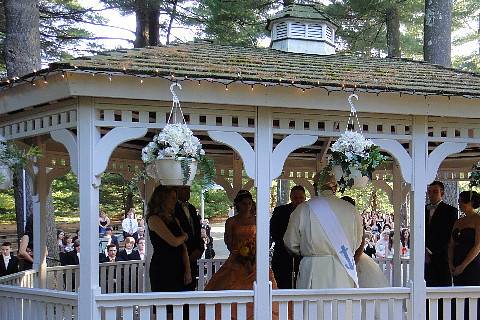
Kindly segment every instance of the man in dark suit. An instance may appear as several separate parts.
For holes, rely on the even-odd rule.
[[[123,261],[140,260],[141,260],[140,254],[139,254],[138,250],[134,250],[135,240],[133,237],[127,237],[125,240],[125,249],[121,250],[120,251],[117,256],[117,257]]]
[[[9,242],[5,242],[1,245],[1,249],[0,270],[0,277],[4,276],[18,272],[18,261],[17,257],[11,255],[11,243]]]
[[[300,204],[306,200],[305,189],[301,186],[297,185],[292,188],[290,192],[290,203],[276,207],[273,212],[270,222],[270,232],[271,242],[275,242],[272,260],[272,270],[279,289],[293,289],[293,273],[298,271],[300,257],[294,257],[288,253],[284,245],[283,238],[287,228],[291,214],[299,204]]]
[[[426,206],[425,213],[425,245],[426,249],[425,256],[425,279],[427,287],[439,287],[452,285],[452,276],[449,269],[448,262],[448,245],[454,224],[458,217],[458,212],[456,208],[442,201],[444,194],[444,186],[442,182],[438,181],[433,181],[428,188],[428,196],[430,204]]]
[[[197,283],[196,278],[198,275],[198,271],[197,260],[201,258],[204,250],[204,242],[201,236],[201,226],[200,219],[194,206],[187,201],[190,199],[190,186],[181,186],[177,188],[177,197],[178,201],[175,210],[175,217],[179,220],[180,225],[184,232],[188,234],[188,239],[186,243],[189,257],[192,278],[193,282],[185,287],[186,290],[195,291]]]
[[[102,263],[107,262],[111,262],[124,261],[119,257],[117,255],[117,247],[113,244],[109,244],[107,247],[107,253],[106,257],[102,252],[100,255],[99,262]]]

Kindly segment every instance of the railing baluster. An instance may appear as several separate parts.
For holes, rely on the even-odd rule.
[[[337,301],[337,306],[336,311],[337,309],[337,316],[334,318],[339,319],[346,319],[347,311],[347,305],[345,300],[342,301],[340,300]]]
[[[279,302],[279,320],[287,320],[288,318],[288,306],[289,302],[285,301],[281,301],[283,302]]]
[[[456,319],[459,320],[464,319],[465,301],[465,299],[463,298],[456,298],[455,304],[456,308]]]
[[[122,319],[125,320],[133,320],[133,312],[134,308],[132,307],[122,307],[122,315],[123,315]]]
[[[221,318],[222,320],[226,320],[231,319],[231,304],[229,303],[222,303],[221,306]]]
[[[140,306],[139,309],[139,320],[150,320],[150,316],[151,308],[148,306]],[[193,319],[195,319],[194,317]]]
[[[159,305],[158,307],[157,305],[156,311],[157,315],[156,316],[156,320],[167,320],[167,313],[166,306],[164,305]]]
[[[112,320],[116,319],[116,308],[114,307],[110,307],[112,308],[105,308],[105,320]]]
[[[189,304],[188,308],[189,310],[189,320],[198,320],[200,319],[199,306],[198,304]]]
[[[367,300],[365,303],[365,309],[366,307],[365,314],[365,318],[369,320],[372,319],[374,319],[375,313],[375,305],[374,300]]]
[[[444,298],[443,301],[443,319],[446,320],[450,320],[451,318],[451,299],[449,298]]]
[[[183,305],[174,305],[173,308],[173,320],[183,320]]]
[[[315,300],[312,300],[305,302],[308,306],[308,319],[317,319],[318,305],[319,301],[321,304],[321,301]]]
[[[323,300],[323,304],[321,300],[320,303],[322,303],[323,307],[323,315],[325,320],[331,320],[333,319],[333,315],[332,304],[333,304],[332,300]]]
[[[429,302],[429,313],[430,319],[435,320],[439,319],[438,318],[438,299],[434,299],[432,298],[428,300]]]
[[[295,301],[294,304],[293,309],[294,307],[294,320],[303,320],[303,302],[301,301]]]
[[[473,319],[477,318],[478,319],[477,313],[478,311],[478,298],[468,298],[469,304],[469,319]]]
[[[237,306],[237,320],[246,320],[247,318],[247,304],[243,303],[238,303]]]
[[[206,319],[215,319],[215,305],[213,304],[207,304],[206,303],[205,308]]]
[[[353,300],[352,303],[352,320],[361,320],[362,310],[361,304],[361,300]]]

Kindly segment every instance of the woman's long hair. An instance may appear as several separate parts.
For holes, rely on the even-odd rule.
[[[176,191],[175,187],[169,186],[160,185],[155,188],[155,189],[148,203],[147,209],[146,222],[153,215],[157,214],[162,211],[163,211],[165,201],[167,196],[170,192],[175,192],[176,194]]]

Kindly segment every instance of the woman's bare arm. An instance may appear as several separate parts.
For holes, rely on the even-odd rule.
[[[154,215],[149,218],[148,223],[150,229],[154,231],[154,232],[171,246],[176,247],[180,246],[185,242],[187,238],[186,234],[180,235],[182,236],[177,237],[173,235],[160,217]]]
[[[33,261],[32,257],[28,254],[26,250],[29,242],[29,237],[28,235],[24,235],[21,239],[19,248],[18,255],[21,259],[25,260],[30,263],[33,263]]]
[[[225,226],[224,241],[226,245],[228,250],[231,252],[232,250],[232,242],[231,244],[232,238],[232,226],[233,220],[234,219],[230,218],[226,220]]]
[[[468,251],[467,255],[460,265],[455,268],[454,276],[455,275],[461,274],[464,270],[480,253],[480,217],[478,217],[475,221],[475,242],[472,248]],[[449,258],[450,260],[450,255]]]

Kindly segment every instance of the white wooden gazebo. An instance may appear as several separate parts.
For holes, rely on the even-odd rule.
[[[81,320],[114,319],[119,312],[126,319],[154,319],[151,306],[157,306],[156,319],[166,319],[165,305],[174,305],[174,319],[182,319],[182,304],[190,305],[190,319],[198,319],[199,305],[206,304],[207,319],[214,319],[215,303],[222,303],[222,319],[229,319],[231,303],[238,303],[238,319],[245,319],[246,303],[254,302],[255,319],[270,319],[273,301],[280,304],[280,319],[287,319],[289,307],[293,307],[295,319],[316,319],[317,305],[321,305],[325,319],[356,319],[373,317],[376,304],[382,310],[382,319],[425,319],[425,300],[430,299],[430,319],[436,319],[438,299],[443,297],[444,314],[449,317],[450,299],[457,298],[457,315],[463,317],[464,298],[480,298],[479,288],[426,288],[424,280],[424,211],[426,187],[438,174],[442,180],[467,179],[468,170],[478,157],[477,147],[480,141],[480,75],[402,59],[363,58],[355,56],[303,54],[271,49],[242,48],[199,43],[116,51],[54,64],[48,68],[4,83],[0,93],[0,134],[10,140],[39,145],[45,156],[38,160],[35,178],[35,263],[29,279],[34,282],[19,281],[19,286],[0,285],[0,319],[35,319],[66,318],[71,314]],[[184,90],[178,93],[188,125],[202,141],[208,155],[217,161],[217,182],[232,187],[231,193],[241,188],[242,169],[257,189],[257,280],[253,290],[214,292],[102,294],[99,286],[98,237],[99,186],[101,173],[108,171],[127,173],[140,164],[140,150],[165,124],[171,105],[170,84],[180,82]],[[269,281],[269,197],[272,180],[285,177],[307,186],[322,164],[327,148],[345,129],[350,108],[346,99],[354,91],[360,98],[356,104],[363,133],[377,143],[392,160],[378,172],[379,186],[385,174],[393,179],[392,199],[397,217],[406,193],[410,192],[411,228],[412,239],[409,282],[406,286],[377,289],[293,290],[272,290]],[[56,175],[65,173],[69,168],[79,179],[81,256],[78,294],[46,289],[45,234],[46,201],[49,184]],[[146,185],[144,196],[147,200],[155,184],[149,180]],[[280,14],[277,19],[287,30],[290,21]],[[233,178],[234,184],[225,182],[226,176]]]

